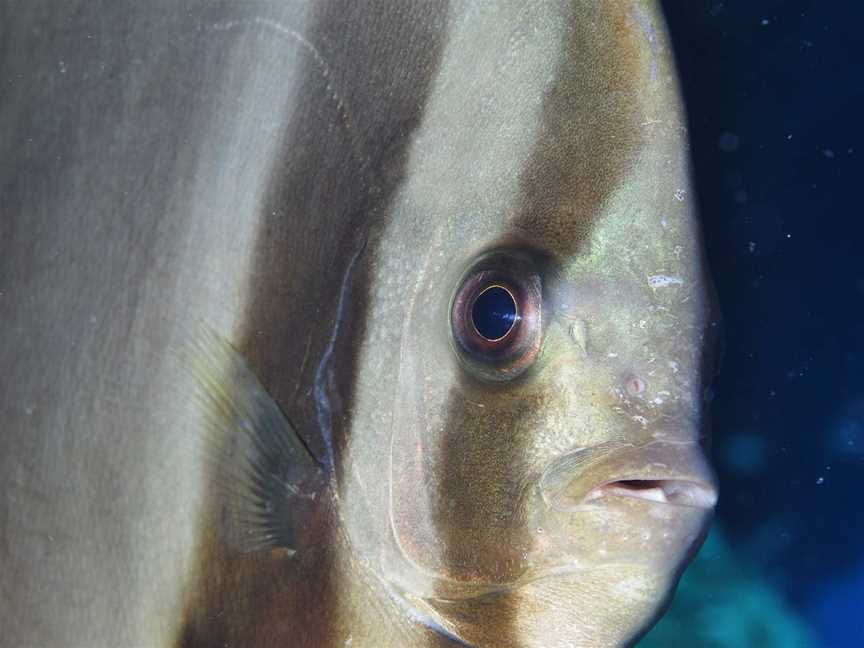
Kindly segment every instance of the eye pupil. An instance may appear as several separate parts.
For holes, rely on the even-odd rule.
[[[473,325],[479,335],[490,341],[496,341],[505,337],[512,329],[519,317],[515,300],[512,294],[506,289],[500,286],[494,285],[485,289],[475,300],[471,312]]]

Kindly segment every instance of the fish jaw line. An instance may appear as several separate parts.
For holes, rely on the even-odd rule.
[[[528,529],[533,529],[534,546],[527,549],[525,568],[506,580],[476,576],[463,578],[419,564],[408,549],[393,514],[393,482],[389,487],[389,529],[393,545],[386,558],[379,557],[380,573],[389,584],[408,598],[429,601],[470,601],[516,591],[536,581],[583,573],[617,564],[678,564],[692,543],[689,537],[706,524],[717,499],[717,491],[712,473],[697,440],[685,440],[671,433],[660,440],[652,437],[642,442],[613,441],[593,446],[576,448],[557,457],[527,479],[523,486]],[[597,519],[607,519],[608,512],[618,519],[626,518],[627,533],[638,544],[638,531],[657,518],[669,520],[667,546],[654,553],[635,549],[632,543],[610,548],[608,554],[583,553],[573,542],[573,526],[587,524],[597,533],[619,535]],[[391,475],[393,458],[391,437]]]
[[[688,562],[700,545],[711,519],[717,499],[716,481],[697,440],[658,441],[652,438],[644,442],[611,441],[591,447],[576,449],[557,458],[548,464],[539,479],[533,523],[537,527],[536,559],[531,579],[617,565],[641,566],[656,574],[675,572]]]

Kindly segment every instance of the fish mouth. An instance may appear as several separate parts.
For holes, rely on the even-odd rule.
[[[700,509],[711,509],[715,506],[717,499],[717,491],[711,484],[682,479],[642,478],[626,478],[606,483],[591,490],[583,497],[583,503],[609,496],[632,498],[660,504],[688,507]]]
[[[644,444],[609,443],[590,448],[578,449],[558,459],[546,468],[540,480],[540,491],[548,507],[559,512],[569,512],[606,498],[633,499],[656,505],[708,510],[714,508],[718,497],[714,475],[706,461],[701,447],[696,443],[649,442]]]

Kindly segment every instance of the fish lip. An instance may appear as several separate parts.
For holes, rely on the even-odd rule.
[[[580,504],[608,496],[639,499],[653,504],[707,510],[713,509],[717,503],[718,495],[716,487],[712,484],[701,480],[676,477],[670,478],[637,476],[639,477],[625,477],[606,482],[588,492],[582,499]]]
[[[549,509],[561,512],[572,512],[598,500],[611,497],[634,499],[653,505],[705,511],[713,510],[718,498],[716,479],[700,445],[695,442],[652,441],[644,444],[611,443],[589,448],[579,448],[561,457],[546,468],[540,480],[540,492]]]

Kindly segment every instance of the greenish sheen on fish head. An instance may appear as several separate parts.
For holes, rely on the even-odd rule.
[[[632,642],[660,614],[685,564],[701,542],[716,499],[714,479],[703,452],[702,399],[704,346],[711,324],[688,166],[687,138],[669,41],[658,8],[649,2],[580,3],[451,9],[450,31],[421,121],[410,145],[406,175],[365,259],[370,281],[365,339],[360,344],[350,433],[340,459],[338,493],[345,538],[367,572],[386,589],[394,606],[449,639],[480,646],[614,646]]]

